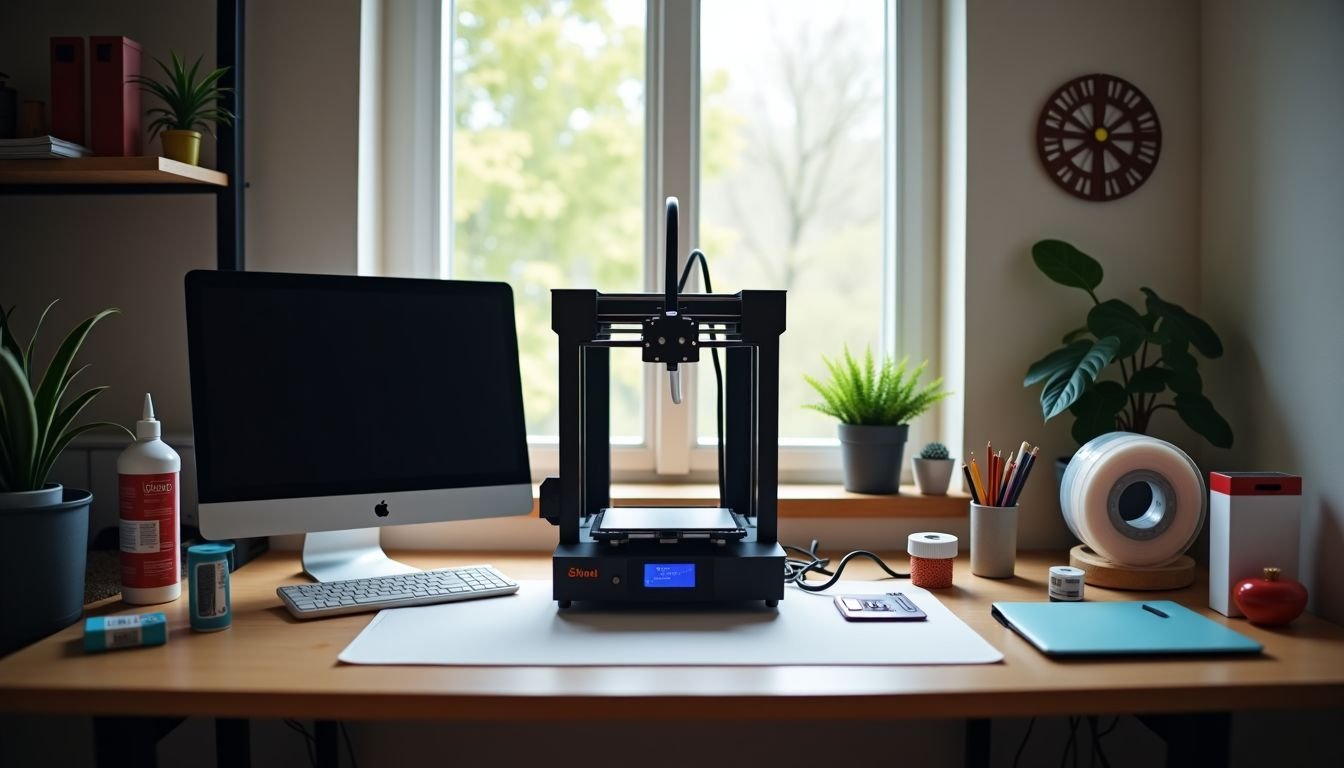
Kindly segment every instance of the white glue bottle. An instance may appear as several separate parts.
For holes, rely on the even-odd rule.
[[[175,600],[180,596],[179,513],[179,482],[181,462],[177,453],[161,440],[161,423],[155,418],[150,394],[145,393],[143,418],[136,423],[136,441],[122,452],[118,459],[120,514],[120,566],[123,602],[134,604],[156,604]]]

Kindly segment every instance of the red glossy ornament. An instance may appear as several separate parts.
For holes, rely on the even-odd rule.
[[[1279,579],[1279,568],[1266,567],[1263,578],[1250,578],[1239,581],[1233,590],[1234,602],[1252,624],[1259,626],[1282,626],[1291,622],[1303,612],[1308,599],[1307,589],[1297,581]]]

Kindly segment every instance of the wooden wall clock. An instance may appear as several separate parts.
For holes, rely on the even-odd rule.
[[[1067,192],[1088,201],[1110,201],[1128,195],[1144,183],[1155,169],[1161,150],[1161,128],[1155,108],[1142,91],[1124,79],[1109,74],[1091,74],[1071,80],[1058,88],[1049,98],[1038,119],[1036,142],[1039,157],[1050,178]]]

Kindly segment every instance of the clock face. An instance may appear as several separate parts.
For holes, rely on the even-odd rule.
[[[1091,201],[1109,201],[1128,195],[1144,183],[1155,169],[1161,149],[1161,129],[1157,114],[1151,102],[1137,87],[1121,78],[1105,74],[1092,74],[1068,81],[1051,95],[1039,117],[1036,138],[1037,149],[1042,163],[1051,179],[1070,194]]]

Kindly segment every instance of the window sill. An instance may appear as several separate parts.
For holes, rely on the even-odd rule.
[[[923,496],[912,486],[902,486],[900,495],[869,495],[848,492],[838,485],[818,484],[784,484],[779,487],[779,517],[784,518],[827,518],[850,519],[879,518],[960,518],[968,516],[970,495],[952,490],[945,496]],[[710,506],[718,502],[717,487],[706,484],[614,484],[611,489],[615,506],[662,506],[671,505]],[[536,490],[534,486],[533,516],[537,515]]]

